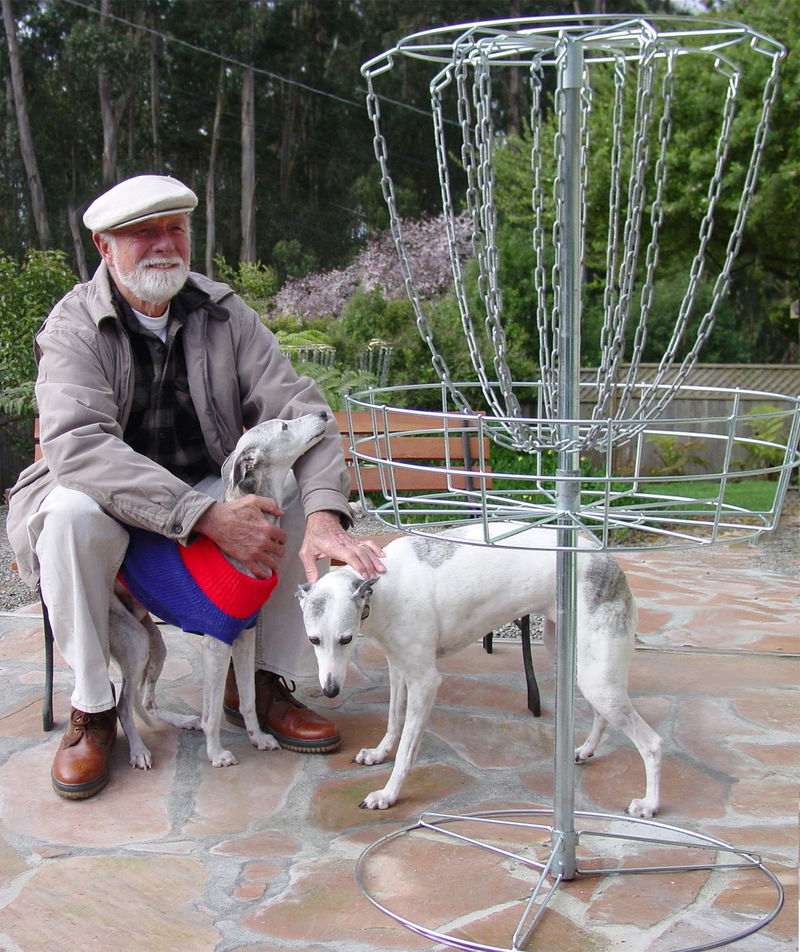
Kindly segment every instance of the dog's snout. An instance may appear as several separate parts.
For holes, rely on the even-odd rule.
[[[324,695],[329,698],[335,698],[340,692],[340,687],[339,685],[332,675],[328,675],[323,690]]]

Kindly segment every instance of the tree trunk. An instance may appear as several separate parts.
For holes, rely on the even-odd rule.
[[[159,122],[161,109],[160,94],[160,71],[158,54],[159,50],[159,37],[155,32],[150,35],[150,85],[151,119],[152,157],[154,172],[160,172],[163,165],[161,150]]]
[[[70,203],[68,210],[68,222],[80,280],[84,283],[90,279],[82,237],[81,224],[78,217],[78,209]]]
[[[108,70],[102,64],[98,69],[98,89],[103,133],[102,176],[104,186],[108,187],[115,183],[117,178],[117,158],[119,143],[119,128],[126,109],[132,99],[134,90],[131,83],[114,103]],[[101,27],[106,28],[110,4],[110,0],[101,0],[100,21]]]
[[[294,150],[296,146],[296,88],[288,85],[284,98],[283,119],[281,133],[279,184],[280,197],[284,200],[288,197],[293,164]]]
[[[2,13],[9,55],[10,73],[19,138],[20,151],[25,169],[30,193],[32,210],[40,248],[45,249],[50,246],[50,234],[43,187],[38,167],[30,124],[19,48],[17,40],[16,24],[13,13],[11,0],[2,0]]]
[[[256,259],[255,218],[255,115],[254,92],[254,72],[247,68],[244,73],[242,91],[241,127],[241,217],[242,237],[240,261],[254,263]]]
[[[219,145],[222,114],[224,102],[225,63],[220,66],[210,149],[208,171],[206,185],[206,230],[205,273],[211,278],[215,277],[214,254],[216,242],[216,226],[215,203],[216,168]]]

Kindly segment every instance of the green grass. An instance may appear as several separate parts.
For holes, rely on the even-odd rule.
[[[726,482],[723,503],[756,512],[770,511],[773,505],[777,482],[766,479],[753,478]],[[651,484],[646,491],[667,495],[671,494],[689,497],[699,500],[706,499],[716,499],[719,492],[719,483],[715,481],[693,481],[684,483]]]

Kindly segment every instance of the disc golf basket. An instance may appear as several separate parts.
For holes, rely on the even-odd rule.
[[[381,180],[399,260],[420,334],[429,347],[439,384],[367,390],[348,398],[349,409],[370,411],[374,432],[350,439],[358,483],[365,467],[379,470],[384,493],[377,504],[360,491],[363,506],[392,528],[420,534],[479,519],[484,525],[483,545],[503,546],[509,535],[494,526],[499,520],[553,528],[558,561],[554,810],[459,816],[426,813],[415,825],[376,842],[361,855],[356,874],[368,899],[403,925],[435,941],[463,949],[523,949],[563,883],[582,876],[699,870],[752,870],[775,888],[775,906],[743,931],[691,948],[710,949],[752,934],[776,916],[783,902],[782,886],[757,856],[714,839],[642,818],[576,813],[573,763],[576,579],[579,536],[589,539],[593,549],[696,546],[749,539],[775,526],[798,454],[798,398],[775,393],[689,386],[688,380],[725,294],[756,183],[784,47],[744,25],[698,17],[562,16],[463,24],[414,34],[362,66]],[[503,945],[485,945],[411,921],[374,897],[367,884],[369,863],[396,836],[441,836],[455,849],[468,845],[532,869],[535,883],[511,939]],[[405,247],[391,169],[391,146],[382,131],[380,81],[395,68],[428,70],[433,138],[455,297],[475,380],[455,381],[438,344],[435,323],[423,305]],[[503,192],[496,161],[508,139],[498,104],[497,83],[512,72],[530,103],[529,134],[513,140],[514,151],[525,150],[528,198],[525,209],[532,284],[530,322],[538,338],[537,379],[514,380],[503,313],[498,197]],[[397,472],[424,465],[393,458],[393,440],[417,434],[389,427],[388,416],[427,413],[445,437],[477,435],[478,456],[465,484],[463,470],[444,462],[449,491],[404,496],[397,490]],[[696,214],[697,242],[660,361],[644,363],[663,286],[661,247],[678,215]],[[646,458],[657,443],[702,449],[701,471],[651,475]],[[771,475],[775,489],[772,505],[758,511],[732,504],[728,491],[734,477]],[[743,81],[760,83],[761,101],[745,157],[733,131]],[[462,261],[456,239],[455,173],[463,176],[466,211],[472,231],[472,260]],[[692,162],[690,195],[685,194],[687,147],[676,130],[702,121],[707,162]],[[492,471],[484,437],[529,459],[528,473]],[[636,850],[689,851],[687,863],[630,863]],[[596,328],[597,371],[581,373],[581,337]],[[614,842],[627,861],[609,866],[592,844]],[[550,835],[546,857],[523,843],[532,833]],[[703,116],[686,107],[689,88],[704,89]],[[727,234],[720,243],[720,219],[727,218]]]

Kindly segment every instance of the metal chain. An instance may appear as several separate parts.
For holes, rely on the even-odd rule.
[[[771,57],[771,71],[763,91],[761,112],[734,224],[708,308],[687,351],[684,342],[706,263],[715,215],[721,199],[741,76],[726,47],[688,48],[672,39],[665,43],[654,29],[642,24],[639,35],[628,32],[618,44],[610,28],[593,39],[605,51],[596,61],[613,63],[613,105],[609,163],[608,224],[599,366],[595,380],[597,393],[589,425],[581,426],[580,448],[629,441],[665,409],[689,373],[713,327],[720,301],[727,289],[755,188],[784,49],[750,44],[752,49]],[[453,44],[452,58],[431,83],[431,105],[446,232],[456,298],[469,355],[490,412],[498,418],[490,427],[494,441],[520,449],[560,449],[556,429],[547,423],[559,417],[559,341],[563,317],[562,280],[565,245],[565,96],[559,80],[554,96],[552,227],[549,246],[546,238],[547,194],[544,166],[544,66],[562,62],[567,36],[559,33],[548,47],[539,42],[530,51],[531,193],[534,306],[539,342],[541,420],[530,426],[518,423],[521,412],[508,362],[508,344],[502,322],[503,303],[499,273],[491,70],[496,66],[519,67],[524,48],[515,42],[513,64],[505,62],[502,44],[475,33]],[[654,377],[647,385],[637,382],[654,300],[672,140],[677,57],[686,53],[709,55],[727,82],[714,163],[688,282],[670,340]],[[367,105],[374,131],[374,150],[381,169],[381,185],[403,278],[420,333],[431,354],[434,369],[461,412],[473,412],[467,398],[453,382],[419,297],[405,247],[371,73],[363,71],[368,83]],[[484,330],[493,355],[494,381],[490,380],[483,349],[479,342],[457,244],[457,221],[449,176],[443,91],[455,84],[462,163],[467,178],[466,205],[484,315]],[[592,146],[593,91],[589,74],[595,63],[587,59],[580,96],[580,259],[585,258],[589,156]],[[636,89],[630,118],[625,113],[630,64],[635,64]],[[622,184],[627,129],[631,136],[628,181]],[[619,380],[629,337],[630,353],[623,379]],[[660,91],[655,93],[655,78],[663,63]],[[674,361],[681,350],[686,352],[676,370]],[[638,318],[632,330],[634,306],[638,301]],[[553,254],[548,286],[547,256]],[[651,155],[651,141],[657,144],[657,154]]]
[[[771,70],[763,91],[761,113],[754,135],[752,152],[740,198],[736,218],[727,244],[725,261],[715,283],[711,304],[708,311],[701,320],[695,343],[683,361],[669,388],[670,400],[697,360],[700,350],[712,331],[717,308],[722,297],[726,293],[734,260],[740,248],[746,219],[755,191],[758,174],[766,140],[771,112],[777,94],[779,69],[783,56],[783,52],[766,52],[771,58]],[[654,406],[654,413],[660,413],[668,402],[666,393]],[[704,234],[701,229],[701,241]]]
[[[403,240],[401,220],[397,208],[393,183],[389,170],[387,145],[380,126],[380,107],[378,98],[375,92],[371,74],[367,74],[367,111],[373,125],[374,138],[373,140],[374,150],[381,172],[381,190],[389,212],[391,234],[392,233],[406,290],[415,315],[418,331],[431,352],[432,363],[435,371],[463,412],[470,412],[466,398],[453,384],[447,363],[435,346],[432,330],[422,307]]]

